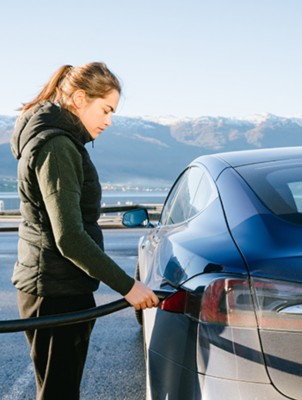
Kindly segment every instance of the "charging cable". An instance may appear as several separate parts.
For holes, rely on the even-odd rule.
[[[66,325],[79,323],[99,318],[132,306],[123,298],[107,304],[95,307],[90,309],[67,313],[38,317],[23,319],[0,321],[0,333],[16,332],[28,330],[33,330],[43,328]],[[154,292],[158,297],[160,301],[162,301],[174,292],[167,291],[154,290]]]

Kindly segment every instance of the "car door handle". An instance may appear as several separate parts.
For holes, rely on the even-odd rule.
[[[156,228],[153,233],[152,236],[152,241],[157,244],[160,240],[160,237],[158,233],[160,232],[160,228]]]
[[[159,236],[155,233],[156,234],[152,235],[152,241],[156,244],[158,244],[160,240]]]

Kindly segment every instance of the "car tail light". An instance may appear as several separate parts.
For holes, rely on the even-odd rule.
[[[213,281],[206,287],[201,300],[200,314],[199,319],[204,322],[235,326],[251,327],[255,327],[257,326],[252,298],[248,279],[240,279],[226,278],[224,279],[218,279]]]
[[[160,308],[167,311],[186,314],[192,318],[204,323],[211,324],[218,324],[241,327],[251,327],[255,328],[258,326],[263,329],[302,331],[302,285],[292,284],[285,282],[254,278],[252,280],[232,277],[213,279],[204,286],[200,287],[195,291],[189,291],[181,290],[166,299],[161,303]]]
[[[178,313],[185,313],[188,298],[190,293],[183,290],[181,290],[177,292],[168,297],[160,303],[160,308],[163,310]]]
[[[190,292],[188,291],[179,291],[166,299],[161,304],[161,309],[174,312],[181,312],[200,322],[217,324],[243,326],[251,326],[256,327],[256,319],[249,285],[247,280],[243,279],[224,278],[213,280],[203,287],[199,287],[197,291]]]
[[[254,292],[256,313],[259,327],[262,329],[271,330],[302,331],[302,285],[297,283],[264,279],[254,278],[252,280],[252,285]]]

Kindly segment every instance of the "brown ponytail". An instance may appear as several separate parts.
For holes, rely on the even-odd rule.
[[[44,86],[38,95],[31,101],[23,105],[21,109],[22,113],[26,111],[40,102],[45,100],[54,101],[56,101],[55,100],[57,96],[57,91],[60,83],[64,78],[68,72],[72,67],[71,65],[65,65],[61,67],[51,76],[50,80],[44,85]]]
[[[97,98],[105,98],[113,89],[121,93],[121,86],[117,77],[107,68],[106,64],[98,62],[94,62],[77,67],[73,67],[70,65],[64,65],[58,69],[44,86],[38,95],[31,101],[23,105],[21,109],[22,113],[28,110],[40,102],[46,100],[59,103],[63,107],[72,110],[72,96],[75,91],[79,89],[84,90],[88,98],[92,99]]]

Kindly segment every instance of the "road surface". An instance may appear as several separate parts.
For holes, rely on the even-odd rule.
[[[136,323],[133,308],[128,308],[114,314],[98,319],[92,334],[88,357],[81,387],[81,400],[95,400],[99,399],[114,400],[145,400],[145,370],[141,328]],[[0,400],[35,400],[35,388],[33,371],[28,348],[23,332],[0,334]],[[13,266],[17,253],[17,232],[0,232],[0,320],[19,318],[17,308],[16,291],[10,281]],[[115,261],[125,269],[129,275],[133,276],[137,258],[137,248],[138,238],[144,233],[144,229],[104,229],[106,251],[113,257]],[[122,297],[103,284],[95,294],[97,305],[104,304]]]

